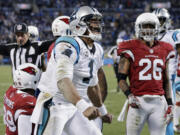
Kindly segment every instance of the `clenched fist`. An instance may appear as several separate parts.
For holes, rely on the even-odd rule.
[[[88,107],[83,113],[83,115],[89,119],[90,120],[92,120],[98,117],[99,115],[100,117],[100,112],[99,111],[96,107],[90,106],[92,107]]]
[[[112,115],[108,113],[108,114],[105,115],[101,117],[103,122],[106,123],[111,123],[112,121]]]

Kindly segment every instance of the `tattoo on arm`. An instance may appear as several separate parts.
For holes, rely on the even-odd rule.
[[[128,74],[129,67],[128,67],[130,64],[128,59],[122,56],[120,59],[119,63],[118,70],[119,73],[123,73]]]
[[[129,73],[130,63],[128,59],[122,56],[120,59],[119,63],[118,70],[119,73],[128,74]],[[127,84],[126,80],[120,80],[119,83],[119,85],[123,92],[124,92],[129,89],[128,82]]]

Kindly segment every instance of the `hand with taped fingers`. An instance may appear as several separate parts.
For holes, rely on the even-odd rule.
[[[97,107],[90,106],[92,107],[88,107],[83,113],[83,115],[89,119],[90,120],[92,120],[100,116],[100,113]]]
[[[130,106],[133,108],[139,109],[138,108],[140,107],[140,103],[137,97],[132,94],[131,93],[128,97],[128,101]]]

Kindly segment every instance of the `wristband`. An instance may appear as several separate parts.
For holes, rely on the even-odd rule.
[[[119,72],[117,76],[118,80],[126,80],[126,79],[128,75],[126,74],[120,73]]]
[[[170,98],[166,99],[168,105],[173,105],[172,100],[173,99]]]
[[[125,91],[124,94],[128,97],[131,93],[131,91],[129,89]]]
[[[79,100],[76,104],[77,109],[81,112],[83,113],[86,109],[90,107],[90,106],[84,99],[80,99],[82,100]]]
[[[98,109],[102,116],[106,115],[108,113],[106,108],[104,104],[102,106],[98,108]]]

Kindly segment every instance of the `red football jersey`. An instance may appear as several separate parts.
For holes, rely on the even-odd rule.
[[[175,53],[173,48],[170,44],[160,41],[156,41],[154,46],[151,48],[145,44],[145,43],[140,40],[128,40],[130,41],[125,41],[120,43],[118,47],[118,55],[124,54],[123,55],[130,60],[130,72],[129,70],[130,87],[131,91],[134,95],[139,96],[148,94],[149,95],[162,95],[165,93],[163,87],[163,78],[165,70],[165,65],[168,59],[172,57],[174,57]]]
[[[51,53],[54,47],[55,43],[54,41],[49,48],[47,54],[47,58],[48,62],[51,56]]]
[[[4,96],[4,121],[6,125],[6,135],[18,135],[18,117],[23,114],[24,115],[31,115],[34,108],[35,107],[36,99],[35,97],[27,93],[23,92],[19,90],[18,90],[12,86],[10,86],[8,90],[6,92]]]
[[[180,77],[180,56],[178,54],[178,65],[177,72],[177,76]]]

